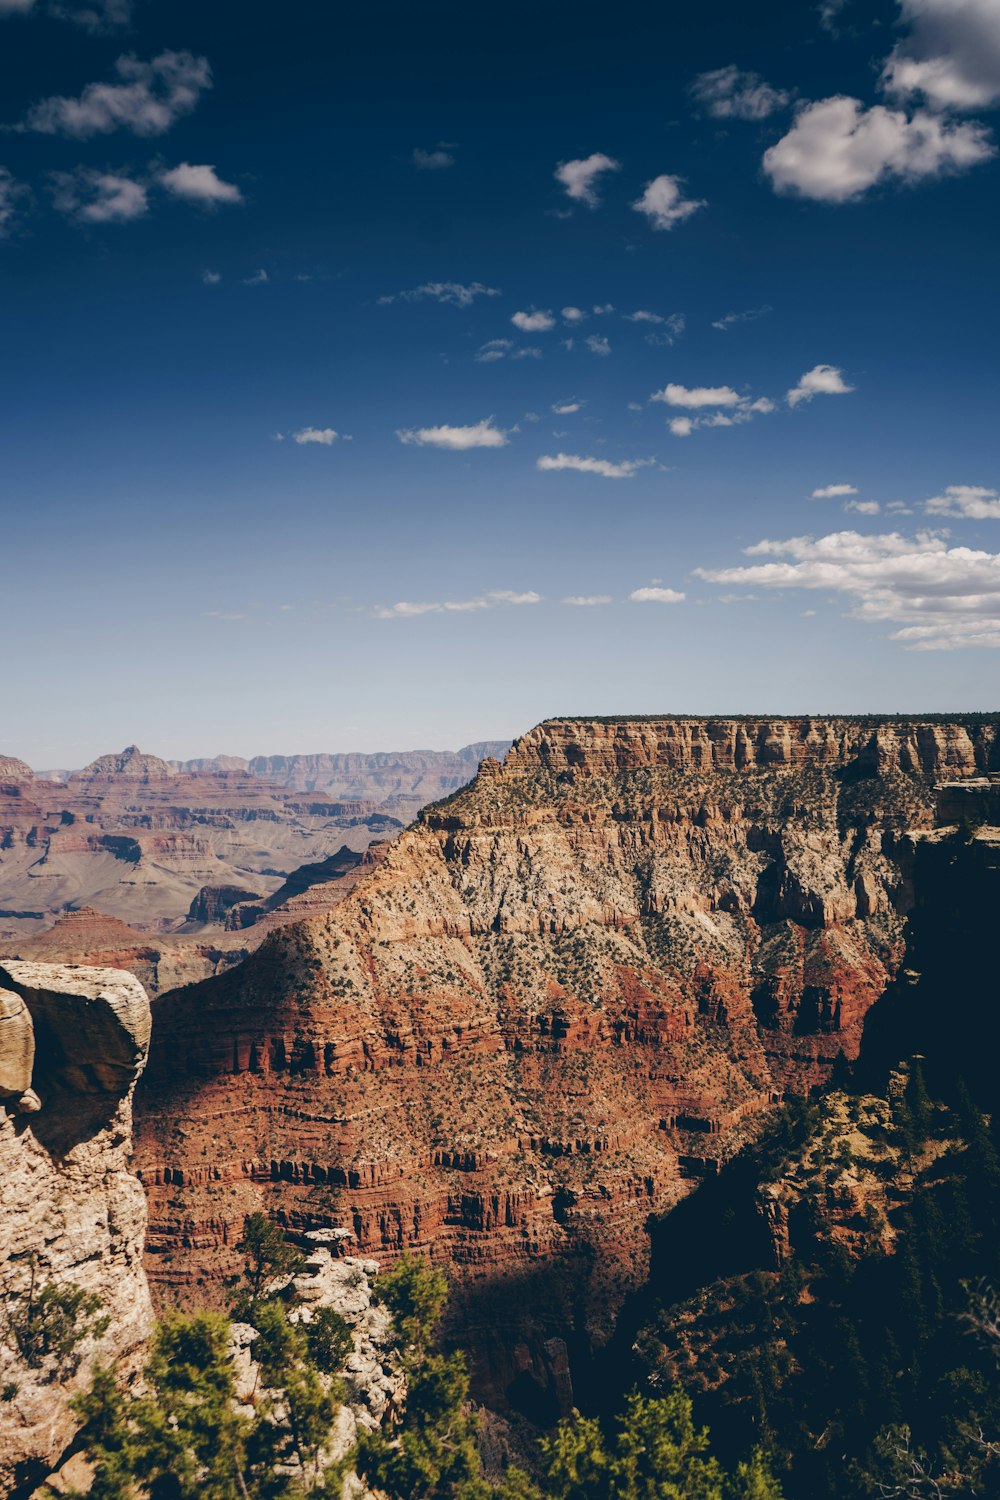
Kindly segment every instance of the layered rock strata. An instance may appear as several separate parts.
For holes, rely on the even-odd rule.
[[[567,1332],[571,1350],[604,1338],[620,1300],[646,1273],[648,1216],[665,1212],[755,1132],[765,1113],[788,1093],[822,1088],[841,1053],[856,1056],[866,1015],[896,969],[901,952],[899,841],[905,829],[931,823],[935,779],[983,775],[998,764],[997,721],[973,715],[966,720],[553,720],[517,741],[502,765],[487,759],[471,785],[427,811],[337,909],[274,933],[246,963],[219,979],[164,997],[140,1108],[139,1157],[151,1207],[149,1268],[162,1299],[210,1300],[232,1262],[242,1214],[262,1206],[298,1233],[334,1224],[354,1233],[361,1253],[385,1256],[415,1246],[448,1263],[457,1282],[454,1309],[476,1354],[479,1389],[495,1401],[565,1388],[563,1347],[548,1341]]]
[[[67,1404],[95,1359],[119,1364],[124,1378],[134,1371],[150,1328],[152,1310],[141,1258],[146,1208],[141,1186],[130,1171],[132,1093],[148,1049],[151,1016],[145,993],[134,977],[115,971],[7,961],[0,965],[0,1444],[0,1494],[27,1495],[49,1473],[75,1434],[77,1424]],[[64,1292],[76,1288],[99,1297],[106,1327],[97,1339],[87,1339],[67,1367],[35,1335],[33,1320],[41,1294],[50,1286]]]

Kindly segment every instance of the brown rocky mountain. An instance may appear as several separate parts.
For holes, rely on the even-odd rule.
[[[283,884],[296,870],[336,857],[344,849],[359,858],[372,842],[392,835],[427,802],[455,790],[475,772],[477,749],[393,755],[275,757],[273,777],[261,757],[253,765],[230,756],[178,767],[131,746],[59,779],[34,775],[24,761],[0,758],[0,952],[29,952],[35,937],[59,924],[46,955],[69,961],[113,961],[132,969],[153,991],[210,975],[243,957],[275,923]],[[251,938],[225,931],[231,901],[225,892],[236,891],[241,902],[266,902],[267,923]],[[110,942],[96,929],[105,917],[135,928],[138,940]],[[88,914],[67,924],[61,919],[82,909]],[[340,886],[324,894],[340,899]],[[151,962],[147,949],[162,955]],[[317,888],[312,908],[323,898]]]
[[[1000,766],[997,715],[946,718],[549,721],[517,741],[502,765],[487,760],[472,784],[426,811],[336,908],[274,932],[246,962],[222,976],[160,998],[151,1060],[137,1107],[139,1161],[150,1201],[149,1267],[161,1300],[210,1301],[219,1295],[244,1213],[263,1206],[293,1230],[349,1229],[364,1252],[387,1257],[413,1245],[448,1263],[457,1281],[456,1314],[475,1353],[478,1389],[497,1403],[566,1388],[566,1355],[602,1341],[625,1294],[645,1277],[648,1216],[665,1213],[754,1133],[777,1100],[824,1085],[841,1053],[856,1056],[866,1015],[899,966],[906,884],[899,862],[904,830],[931,824],[934,781],[974,776]]]

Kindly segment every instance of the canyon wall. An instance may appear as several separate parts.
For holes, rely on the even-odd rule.
[[[755,1132],[769,1109],[786,1095],[824,1086],[840,1053],[857,1056],[866,1015],[897,969],[902,950],[902,833],[932,823],[934,781],[985,775],[1000,763],[996,718],[558,720],[538,726],[447,801],[428,808],[336,909],[274,932],[248,961],[225,975],[163,997],[137,1114],[139,1163],[151,1206],[147,1265],[163,1301],[217,1301],[245,1212],[263,1207],[294,1231],[344,1228],[359,1252],[384,1257],[415,1247],[446,1263],[456,1283],[455,1314],[474,1353],[479,1391],[497,1404],[567,1399],[566,1354],[601,1343],[623,1298],[646,1275],[648,1216],[665,1212]]]
[[[130,1171],[132,1089],[146,1057],[150,1028],[150,1009],[142,987],[132,976],[112,970],[4,961],[0,968],[0,1494],[26,1496],[52,1471],[78,1427],[68,1405],[95,1360],[119,1364],[123,1379],[136,1372],[153,1311],[141,1262],[146,1209],[142,1188]],[[77,1288],[100,1299],[102,1322],[75,1352],[60,1353],[43,1329],[44,1294],[49,1287],[63,1294]],[[88,1320],[81,1316],[76,1332],[87,1333]]]

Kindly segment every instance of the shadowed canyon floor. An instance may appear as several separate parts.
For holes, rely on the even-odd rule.
[[[151,1204],[147,1264],[161,1302],[220,1300],[244,1213],[263,1207],[292,1229],[345,1228],[361,1251],[385,1258],[414,1245],[446,1263],[457,1284],[453,1312],[474,1355],[479,1392],[497,1404],[566,1403],[568,1355],[605,1340],[623,1298],[647,1273],[649,1215],[664,1213],[753,1135],[775,1102],[825,1085],[840,1053],[856,1056],[866,1015],[899,966],[907,888],[900,861],[903,830],[931,825],[934,781],[972,776],[1000,766],[996,715],[946,719],[559,720],[540,725],[447,801],[429,808],[336,908],[278,930],[238,969],[159,999],[150,1062],[137,1102],[137,1159]]]

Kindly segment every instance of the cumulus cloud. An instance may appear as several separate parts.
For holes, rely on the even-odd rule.
[[[857,500],[847,500],[843,506],[844,512],[854,512],[866,515],[877,515],[880,511],[880,506],[879,502],[872,500],[865,501]]]
[[[513,325],[523,332],[535,332],[550,331],[555,325],[555,319],[549,311],[518,311],[512,316],[511,321]]]
[[[651,400],[664,402],[669,405],[684,408],[723,407],[739,405],[744,398],[729,386],[688,388],[679,384],[669,383],[660,391],[652,393]]]
[[[855,388],[845,382],[841,369],[827,364],[820,364],[803,374],[796,386],[790,389],[785,396],[788,404],[792,408],[821,394],[832,395],[851,393]]]
[[[670,230],[689,217],[700,208],[706,205],[705,201],[684,198],[682,179],[668,174],[663,174],[650,181],[646,186],[641,197],[631,205],[636,211],[642,213],[655,230]]]
[[[664,323],[664,317],[654,312],[644,309],[639,309],[632,313],[623,315],[627,321],[639,323],[647,323],[657,325]]]
[[[931,498],[924,502],[924,510],[931,514],[977,520],[1000,520],[1000,494],[997,490],[978,486],[954,485],[946,488],[943,494]]]
[[[455,157],[448,151],[439,147],[430,151],[419,148],[414,148],[411,158],[412,163],[420,170],[433,171],[447,169],[455,165]]]
[[[208,164],[196,165],[184,162],[175,167],[160,173],[159,180],[171,194],[184,199],[208,205],[226,203],[239,203],[243,201],[242,194],[238,187],[219,178],[214,167]]]
[[[57,172],[50,175],[50,183],[54,204],[57,210],[80,223],[91,224],[125,223],[143,216],[148,212],[148,194],[145,186],[124,173],[94,170],[81,167],[72,172]]]
[[[674,436],[681,437],[685,437],[690,436],[695,429],[696,424],[693,418],[687,417],[678,417],[669,420],[668,425],[670,431]]]
[[[397,436],[402,443],[423,446],[433,446],[455,451],[464,451],[477,448],[496,448],[507,445],[509,438],[507,432],[493,425],[493,418],[491,417],[477,423],[465,426],[441,425],[416,429],[397,430]]]
[[[965,646],[1000,647],[1000,554],[949,545],[946,536],[928,530],[911,539],[897,533],[863,536],[852,530],[815,538],[809,536],[762,541],[745,550],[748,557],[770,559],[734,567],[695,569],[697,576],[711,583],[742,587],[818,590],[846,595],[854,618],[871,622],[892,622],[898,626],[891,636],[909,649],[942,650]]]
[[[585,341],[586,346],[591,353],[601,357],[606,357],[610,355],[611,351],[611,344],[606,336],[593,334],[587,337]]]
[[[566,306],[561,311],[561,315],[566,322],[573,323],[577,323],[586,319],[588,315],[585,311],[575,306]]]
[[[662,587],[653,586],[639,588],[631,592],[630,599],[635,602],[650,602],[672,604],[683,602],[686,598],[685,593]]]
[[[736,118],[746,120],[761,120],[786,107],[792,96],[786,91],[773,88],[755,73],[741,71],[735,64],[697,75],[689,90],[697,103],[715,118]]]
[[[542,596],[534,591],[521,592],[513,590],[493,590],[481,595],[466,599],[435,601],[399,601],[391,606],[376,605],[374,612],[377,618],[412,617],[435,613],[465,613],[500,607],[516,607],[536,604],[542,602]]]
[[[48,134],[58,134],[83,139],[124,129],[145,137],[163,134],[180,118],[195,109],[203,92],[213,85],[208,59],[185,52],[165,51],[146,63],[129,54],[119,57],[114,67],[121,82],[89,84],[77,98],[54,96],[39,102],[29,110],[22,128]]]
[[[858,492],[857,487],[846,483],[834,483],[813,490],[811,495],[812,499],[824,499],[837,498],[856,495]]]
[[[603,594],[599,595],[573,595],[562,598],[559,603],[567,606],[584,607],[591,607],[607,605],[613,602],[611,595]]]
[[[909,35],[894,48],[883,69],[882,82],[888,94],[902,98],[920,96],[935,110],[964,110],[988,107],[1000,100],[1000,14],[995,0],[901,0],[901,20],[910,27]]]
[[[585,403],[580,401],[553,404],[551,410],[556,414],[560,415],[573,414],[579,411]]]
[[[554,176],[570,198],[591,208],[596,208],[599,201],[596,189],[600,177],[606,173],[620,170],[620,163],[603,153],[594,153],[588,157],[557,164]]]
[[[398,300],[411,301],[432,300],[443,304],[464,308],[472,305],[476,298],[481,296],[494,297],[501,295],[500,289],[491,287],[477,281],[467,284],[448,281],[446,282],[428,282],[414,288],[394,294],[384,295],[378,298],[379,305],[389,305]]]
[[[315,444],[330,447],[338,439],[339,435],[336,431],[329,427],[321,429],[309,426],[301,429],[293,434],[293,439],[296,444],[303,445]]]
[[[855,199],[883,181],[897,179],[909,183],[964,170],[989,158],[995,152],[985,128],[976,123],[950,123],[924,110],[911,115],[878,104],[866,110],[858,99],[837,95],[805,106],[798,114],[789,132],[764,153],[763,167],[775,190],[821,201],[843,202]]]
[[[12,231],[16,221],[18,206],[28,195],[28,190],[18,182],[7,168],[0,166],[0,239],[7,237]]]
[[[759,308],[738,312],[729,313],[714,321],[711,326],[715,329],[721,331],[727,331],[732,327],[747,322],[754,321],[769,314],[772,310],[770,306],[766,305]]]
[[[596,475],[610,479],[625,479],[633,477],[637,470],[652,464],[655,460],[649,459],[613,462],[608,460],[567,454],[561,452],[554,456],[548,455],[539,457],[536,462],[536,467],[542,471],[556,471],[569,470]]]

